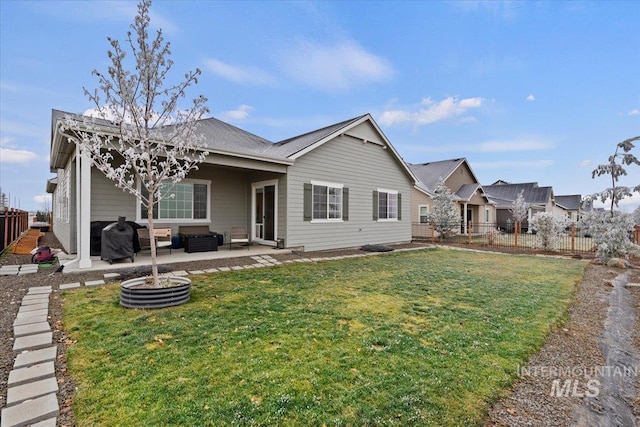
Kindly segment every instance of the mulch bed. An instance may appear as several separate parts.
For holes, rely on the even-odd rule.
[[[530,362],[536,365],[548,365],[573,364],[583,366],[600,366],[604,364],[597,342],[602,330],[607,308],[607,295],[612,291],[606,282],[622,271],[590,264],[583,282],[577,288],[567,323],[550,334],[540,352],[533,356]],[[548,384],[535,383],[539,378],[527,378],[517,382],[509,394],[494,404],[487,417],[486,426],[521,426],[572,425],[575,407],[584,403],[577,399],[550,399]],[[41,268],[38,273],[21,276],[0,277],[1,306],[0,315],[0,408],[5,406],[7,380],[14,361],[13,346],[13,324],[22,299],[31,286],[52,286],[56,290],[61,283],[102,279],[104,271],[63,274],[54,272],[55,267]],[[61,412],[58,418],[58,426],[75,426],[71,402],[76,385],[66,371],[65,350],[69,344],[68,339],[62,328],[62,308],[58,291],[51,295],[50,320],[54,333],[54,341],[58,347],[58,358],[55,364],[60,389],[58,397]],[[176,270],[191,270],[253,263],[248,257],[171,264],[167,267]],[[359,249],[346,250],[311,253],[295,253],[285,252],[271,256],[280,260],[365,253]],[[30,263],[30,255],[7,254],[0,258],[0,265]],[[61,246],[50,231],[41,238],[40,244],[56,248]],[[636,313],[640,313],[640,288],[632,289],[635,300]],[[640,352],[640,327],[636,327],[634,336],[636,347]],[[640,408],[640,385],[634,398],[635,408]],[[631,270],[632,281],[640,282],[639,270]],[[420,247],[424,244],[405,244],[393,248]],[[640,425],[640,409],[636,409],[637,424]]]

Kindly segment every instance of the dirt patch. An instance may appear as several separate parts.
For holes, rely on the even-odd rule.
[[[584,279],[578,286],[569,313],[569,320],[550,334],[541,350],[521,369],[519,378],[509,394],[495,403],[489,412],[485,426],[633,426],[639,424],[638,401],[639,388],[637,376],[627,377],[629,384],[624,391],[625,419],[617,418],[616,406],[619,402],[619,389],[611,382],[615,377],[602,378],[608,374],[607,369],[616,363],[637,369],[637,361],[615,362],[610,350],[617,347],[611,345],[619,340],[621,334],[634,337],[634,342],[628,342],[627,352],[637,351],[640,347],[640,338],[630,307],[634,305],[636,314],[640,304],[638,290],[633,290],[626,302],[617,305],[617,286],[622,286],[622,282],[639,279],[638,270],[630,270],[626,279],[618,278],[625,271],[598,265],[590,265],[587,269]],[[636,412],[629,418],[629,411]],[[620,315],[627,320],[620,321]]]

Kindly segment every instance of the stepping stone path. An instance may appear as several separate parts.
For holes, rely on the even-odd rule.
[[[8,276],[23,275],[27,274],[36,273],[39,267],[38,264],[25,264],[21,265],[4,265],[0,267],[0,276]]]
[[[53,343],[53,334],[48,321],[48,313],[49,297],[52,291],[51,285],[31,288],[23,299],[14,323],[14,352],[18,353],[8,377],[6,407],[2,409],[0,427],[9,427],[29,425],[36,426],[55,426],[59,410],[57,397],[58,385],[55,375],[54,363],[58,349]],[[19,265],[16,274],[29,274]]]

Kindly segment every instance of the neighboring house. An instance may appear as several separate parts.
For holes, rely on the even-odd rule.
[[[529,222],[536,213],[541,212],[545,212],[558,213],[552,187],[539,187],[537,182],[521,183],[509,183],[505,181],[498,181],[493,184],[483,186],[485,192],[489,198],[496,206],[496,215],[498,227],[504,229],[509,228],[509,224],[513,224],[513,216],[512,211],[514,202],[522,191],[524,200],[528,207],[528,215],[521,225],[521,231],[527,231],[529,226]]]
[[[461,233],[467,233],[469,223],[478,230],[470,231],[484,231],[487,225],[495,223],[495,208],[488,198],[465,157],[454,159],[418,164],[409,164],[409,167],[418,180],[412,192],[411,215],[414,226],[414,235],[422,235],[419,229],[423,227],[418,224],[428,224],[428,215],[433,209],[432,194],[441,179],[454,195],[460,213]]]
[[[411,192],[417,180],[370,115],[364,115],[276,143],[274,143],[214,118],[201,120],[199,129],[206,137],[207,160],[174,188],[176,197],[161,202],[157,208],[158,218],[154,223],[161,227],[172,227],[175,234],[179,225],[208,225],[211,230],[227,236],[232,226],[246,226],[250,231],[251,240],[261,244],[276,245],[277,239],[283,239],[286,247],[307,250],[320,250],[411,241]],[[146,223],[146,212],[135,197],[117,187],[90,163],[60,130],[60,123],[68,113],[54,110],[52,117],[52,133],[50,167],[57,175],[47,183],[47,190],[53,194],[55,234],[68,252],[78,254],[80,268],[90,268],[90,225],[92,221],[116,221],[119,215],[142,225]]]
[[[578,221],[581,219],[583,212],[583,201],[581,195],[557,195],[555,197],[556,207],[562,209],[563,213],[572,221]]]

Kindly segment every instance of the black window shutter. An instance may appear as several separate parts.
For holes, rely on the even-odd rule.
[[[373,191],[373,220],[376,221],[378,220],[379,213],[378,198],[378,191]]]
[[[402,219],[402,215],[401,214],[402,211],[401,206],[402,208],[401,199],[401,195],[399,192],[397,195],[397,206],[398,212],[397,217],[398,215],[398,220],[400,220]]]
[[[349,189],[347,188],[343,188],[342,193],[342,201],[343,205],[342,218],[346,222],[349,218]]]
[[[313,210],[312,201],[312,184],[308,183],[304,183],[304,189],[303,198],[304,208],[303,221],[312,221],[312,208]]]

